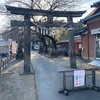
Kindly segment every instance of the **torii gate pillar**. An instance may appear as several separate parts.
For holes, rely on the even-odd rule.
[[[74,33],[73,24],[73,20],[71,16],[68,16],[67,19],[69,23],[67,28],[68,30],[68,34],[69,46],[69,50],[70,62],[70,66],[72,69],[76,68],[76,61],[75,50],[74,37]]]
[[[25,16],[24,14],[24,73],[30,73],[30,15],[26,14]]]

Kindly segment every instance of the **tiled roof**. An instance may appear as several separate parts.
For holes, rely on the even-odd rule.
[[[82,21],[85,25],[86,24],[88,20],[89,20],[96,17],[100,16],[100,1],[95,3],[90,7],[95,7],[95,9],[91,12],[89,12],[91,13],[87,15]]]
[[[100,16],[100,12],[96,14],[95,14],[85,18],[85,19],[82,20],[83,23],[86,24],[88,20],[92,19],[96,17]]]
[[[85,18],[90,16],[94,14],[95,14],[95,12],[99,9],[97,8],[96,7],[93,11],[88,14]]]
[[[90,7],[100,7],[100,1],[99,1],[95,3]]]
[[[74,33],[74,35],[80,35],[87,30],[87,27],[84,27]]]

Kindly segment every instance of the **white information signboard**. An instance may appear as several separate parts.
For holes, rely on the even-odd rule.
[[[85,70],[76,70],[78,71],[74,71],[74,87],[84,86],[85,80]]]

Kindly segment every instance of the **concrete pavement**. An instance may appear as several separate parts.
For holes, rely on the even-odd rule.
[[[59,94],[58,91],[62,86],[62,76],[63,75],[59,74],[58,70],[62,69],[69,68],[69,58],[65,57],[55,58],[49,58],[49,59],[34,52],[32,54],[32,59],[31,59],[33,67],[35,71],[35,77],[34,74],[28,75],[20,75],[21,72],[23,72],[23,61],[21,61],[17,60],[12,62],[7,69],[7,70],[4,71],[0,77],[0,100],[87,100],[91,99],[92,100],[99,100],[100,98],[100,92],[93,91],[93,90],[86,91],[82,91],[72,92],[68,95],[70,96],[66,96],[63,94]],[[77,60],[77,66],[81,68],[90,67],[92,67],[87,65],[87,64],[80,60]],[[100,86],[100,72],[97,72],[97,85]],[[90,77],[87,79],[89,83],[91,83],[91,79]],[[71,85],[70,82],[69,83],[68,87]]]
[[[64,66],[62,65],[61,64],[61,57],[60,60],[55,61],[54,59],[49,59],[36,53],[34,53],[34,56],[32,60],[32,63],[34,67],[35,71],[36,81],[36,85],[38,97],[38,100],[90,100],[88,99],[95,100],[99,100],[100,98],[100,92],[92,91],[94,90],[83,91],[71,92],[69,96],[65,96],[64,94],[59,94],[58,91],[60,88],[61,86],[62,88],[62,77],[58,72],[58,70],[63,69],[70,64],[67,61],[66,59],[67,64],[66,62]],[[98,80],[97,81],[97,85],[99,85],[100,87],[100,79]],[[91,78],[88,78],[88,82],[91,82]],[[81,64],[80,68],[81,66],[82,68],[82,63],[84,65],[81,61],[80,66]]]

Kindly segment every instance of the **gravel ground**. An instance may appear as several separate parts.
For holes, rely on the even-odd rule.
[[[17,60],[13,61],[12,63],[10,63],[8,68],[6,68],[8,69],[4,71],[0,77],[0,100],[36,100],[36,92],[35,83],[35,79],[34,74],[30,75],[20,75],[21,72],[22,74],[23,65],[23,61],[18,61]]]

